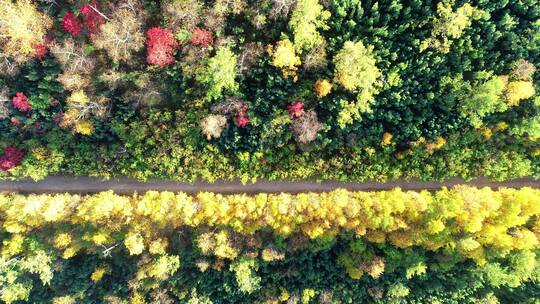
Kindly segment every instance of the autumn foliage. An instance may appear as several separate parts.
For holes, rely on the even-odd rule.
[[[48,48],[46,44],[42,43],[34,45],[35,57],[39,60],[43,60],[46,55],[48,51]]]
[[[105,18],[96,11],[100,9],[100,5],[95,0],[93,3],[84,5],[80,9],[80,13],[82,17],[84,25],[88,30],[89,33],[92,34],[98,33],[101,25],[105,22]]]
[[[540,112],[538,43],[540,39],[539,11],[532,1],[469,1],[443,0],[420,6],[423,1],[299,0],[176,0],[160,1],[138,0],[67,0],[0,0],[0,144],[17,146],[29,151],[35,146],[49,147],[59,158],[29,158],[22,169],[0,174],[0,178],[42,177],[59,174],[108,177],[119,175],[142,179],[157,178],[187,181],[248,180],[339,180],[352,182],[412,177],[424,180],[441,180],[456,177],[466,180],[480,176],[499,180],[540,175]]]
[[[175,61],[174,54],[175,51],[178,46],[178,43],[174,37],[171,31],[160,27],[153,27],[147,31],[147,39],[146,43],[147,47],[147,63],[157,65],[163,67],[172,63]]]
[[[30,110],[31,110],[31,107],[27,97],[26,97],[24,93],[20,92],[17,92],[15,96],[12,99],[13,107],[23,112]]]
[[[4,151],[4,155],[0,156],[0,170],[6,171],[11,169],[20,165],[21,162],[24,157],[24,152],[16,147],[12,146],[8,146]]]
[[[332,85],[328,80],[324,79],[320,79],[316,81],[315,84],[314,90],[317,96],[317,97],[321,98],[326,96],[330,93],[332,89]]]
[[[53,23],[51,17],[37,9],[33,1],[28,0],[8,1],[4,0],[0,2],[0,58],[5,56],[12,57],[17,63],[22,63],[34,57],[35,51],[34,49],[36,45],[43,43],[46,35]],[[6,68],[0,66],[1,70]]]
[[[203,47],[207,47],[213,44],[213,37],[211,32],[197,27],[194,30],[191,38],[191,42],[193,45],[197,45]]]
[[[72,256],[93,241],[97,245],[114,243],[113,238],[118,238],[118,234],[126,234],[126,244],[131,254],[137,255],[146,250],[152,251],[152,244],[158,241],[163,229],[179,229],[183,227],[212,227],[218,229],[228,228],[235,233],[250,235],[262,231],[271,231],[285,239],[300,234],[310,239],[336,237],[342,231],[348,231],[360,239],[378,243],[387,243],[400,248],[418,246],[430,251],[445,251],[483,264],[495,251],[506,252],[513,250],[532,250],[540,248],[540,207],[537,203],[540,198],[540,191],[529,188],[492,190],[461,186],[451,189],[443,189],[434,193],[396,190],[379,192],[351,192],[342,189],[324,193],[276,194],[261,193],[253,196],[243,195],[224,195],[213,193],[202,193],[192,196],[185,193],[157,192],[151,191],[141,195],[128,196],[116,195],[112,191],[86,196],[61,194],[24,196],[16,194],[0,194],[0,204],[3,215],[0,222],[5,233],[31,234],[39,238],[41,234],[35,231],[43,227],[51,228],[43,232],[43,241],[50,242],[52,232],[72,234],[71,241],[57,247],[67,257]],[[213,250],[216,256],[222,251],[222,258],[232,259],[239,256],[239,248],[235,249],[233,240],[224,235],[221,241],[232,249]],[[23,155],[22,150],[9,146],[3,157],[19,164]],[[83,235],[77,235],[77,231],[67,227],[100,227]],[[33,208],[24,208],[24,201],[33,202]],[[140,231],[135,239],[128,236],[135,230]]]
[[[287,109],[290,117],[293,118],[297,118],[301,116],[304,112],[304,103],[300,100],[299,100],[289,105]]]
[[[272,65],[276,67],[281,69],[284,77],[292,76],[295,77],[298,69],[298,67],[301,63],[300,57],[295,52],[294,46],[290,40],[285,39],[277,42],[275,47],[270,45],[268,48],[268,52],[272,57]]]
[[[250,120],[245,113],[241,113],[235,117],[235,121],[236,125],[242,128],[244,128],[250,121]]]
[[[78,37],[84,28],[86,28],[89,34],[97,34],[100,30],[100,26],[105,23],[105,19],[98,11],[100,8],[100,4],[94,1],[94,2],[82,6],[79,11],[81,17],[83,21],[81,22],[80,20],[73,12],[69,11],[65,14],[62,20],[62,25],[65,31],[69,32],[73,37]]]
[[[120,8],[113,11],[107,22],[101,25],[99,33],[91,35],[91,40],[96,48],[105,50],[110,58],[115,62],[129,62],[133,59],[134,53],[139,51],[144,47],[145,37],[143,29],[143,21],[140,15],[144,13],[133,8]]]
[[[384,301],[379,303],[424,303],[426,286],[434,279],[442,284],[475,281],[476,290],[488,288],[491,292],[508,287],[535,291],[540,245],[540,190],[529,188],[495,190],[458,186],[437,191],[406,191],[354,192],[341,189],[319,193],[269,193],[225,195],[205,192],[194,194],[149,191],[141,194],[118,195],[110,191],[90,195],[68,194],[34,194],[0,193],[0,267],[1,300],[6,303],[32,302],[52,298],[51,303],[121,303],[122,298],[139,299],[130,303],[184,303],[185,297],[191,297],[189,303],[222,303],[222,298],[235,299],[230,303],[245,303],[244,298],[261,300],[252,303],[371,303],[371,301],[328,301],[333,297],[339,299],[400,299],[404,301]],[[11,145],[0,158],[0,169],[7,170],[20,164],[25,153]],[[216,302],[200,301],[193,287],[206,280],[213,281],[201,291],[207,301],[210,295]],[[82,284],[93,287],[91,291],[79,291]],[[218,286],[221,290],[234,289],[223,294],[213,292]],[[471,292],[463,283],[456,290]],[[364,283],[370,291],[359,290]],[[268,302],[267,299],[294,299]],[[171,281],[180,283],[171,288]],[[496,302],[472,302],[464,303],[500,303]],[[77,285],[68,281],[77,279]]]
[[[247,115],[247,112],[249,108],[249,106],[248,104],[244,102],[242,107],[238,113],[235,117],[234,120],[237,126],[244,128],[250,121],[250,120]]]
[[[70,11],[68,11],[64,16],[62,21],[62,25],[65,31],[69,32],[73,37],[78,37],[82,30],[83,30],[83,26],[79,19]]]

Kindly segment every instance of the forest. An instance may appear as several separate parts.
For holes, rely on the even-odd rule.
[[[0,303],[13,304],[280,304],[540,304],[540,93],[540,2],[531,0],[0,0],[0,185],[0,231]],[[253,187],[256,181],[351,184],[370,182],[430,182],[437,186],[423,190],[354,191],[337,186],[319,192],[217,193],[202,189],[192,192],[146,191],[124,193],[68,190],[33,193],[20,185],[54,178],[95,178],[103,183],[122,180],[190,185],[236,183]],[[502,187],[472,187],[471,180],[501,181]],[[531,187],[508,187],[515,179],[530,181]],[[447,187],[443,183],[457,180],[459,185]]]
[[[540,7],[536,0],[445,0],[441,1],[419,0],[178,0],[156,1],[134,0],[98,1],[79,0],[63,1],[0,0],[0,179],[42,178],[52,175],[115,177],[125,176],[143,180],[154,178],[184,181],[243,180],[330,180],[355,181],[409,178],[432,180],[484,177],[499,180],[528,176],[540,177],[540,100],[536,93],[540,78],[536,68],[540,62]]]
[[[195,194],[150,191],[142,195],[122,196],[109,191],[91,195],[52,194],[26,195],[7,193],[0,195],[0,239],[3,245],[0,251],[0,299],[6,303],[48,303],[59,304],[92,303],[131,304],[156,303],[168,304],[251,303],[271,304],[284,303],[462,303],[481,304],[512,303],[537,304],[540,297],[540,190],[531,188],[494,190],[460,186],[435,192],[414,192],[397,189],[383,192],[354,192],[339,190],[323,193],[231,195],[203,192]]]

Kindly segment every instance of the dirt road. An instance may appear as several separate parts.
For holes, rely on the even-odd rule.
[[[203,182],[192,183],[184,183],[169,181],[154,180],[143,182],[127,178],[106,180],[98,178],[53,176],[37,182],[31,180],[13,181],[0,181],[0,191],[5,191],[27,193],[45,193],[58,192],[81,193],[92,193],[109,190],[113,190],[118,193],[127,194],[136,192],[140,193],[150,190],[194,193],[202,191],[224,193],[255,193],[266,192],[270,193],[283,192],[295,193],[302,192],[320,192],[329,191],[339,188],[360,191],[367,191],[388,190],[398,187],[404,190],[435,190],[462,184],[478,187],[487,187],[496,188],[500,187],[517,188],[525,187],[540,188],[540,180],[525,178],[502,182],[496,182],[485,179],[478,179],[466,182],[460,179],[453,179],[442,182],[431,182],[396,180],[383,183],[374,182],[345,183],[330,181],[324,182],[298,181],[292,182],[260,181],[254,184],[243,185],[239,182],[217,182],[212,184]]]

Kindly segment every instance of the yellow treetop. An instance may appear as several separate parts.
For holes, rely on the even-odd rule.
[[[508,83],[506,90],[506,96],[507,102],[510,106],[514,106],[519,105],[520,101],[533,97],[535,95],[535,91],[534,84],[530,81],[512,81]]]
[[[376,66],[376,61],[373,52],[373,46],[368,45],[367,48],[361,41],[357,42],[347,41],[339,52],[334,56],[335,72],[335,81],[350,91],[362,90],[367,91],[371,90],[378,77],[381,75],[380,71]]]
[[[316,81],[314,89],[317,96],[317,97],[321,98],[326,96],[330,93],[332,89],[332,85],[328,80],[324,79],[320,79]]]
[[[387,132],[383,133],[383,134],[381,142],[381,146],[387,146],[391,144],[392,143],[393,135],[391,133]]]
[[[452,7],[455,1],[453,0],[445,0],[437,4],[437,17],[432,20],[433,26],[430,37],[422,41],[420,47],[421,52],[429,48],[430,48],[443,53],[448,53],[453,39],[459,38],[462,35],[466,28],[470,26],[473,20],[481,18],[483,11],[472,6],[468,3],[466,3],[455,11],[453,11]]]
[[[294,35],[294,43],[295,49],[299,52],[311,50],[314,46],[324,43],[324,39],[317,29],[327,29],[326,21],[330,18],[330,12],[324,9],[324,7],[320,4],[318,0],[298,0],[290,20],[289,25],[293,31]]]
[[[35,50],[35,46],[42,43],[47,31],[52,27],[53,23],[50,17],[38,10],[31,0],[20,0],[16,1],[6,0],[0,0],[0,46],[2,51],[5,55],[13,57],[16,61],[22,63],[34,57]]]
[[[68,258],[80,251],[111,247],[119,244],[125,246],[130,254],[164,254],[168,241],[168,232],[185,227],[199,228],[195,243],[202,254],[231,260],[241,256],[242,251],[236,245],[240,236],[248,237],[260,231],[269,231],[286,238],[294,234],[300,234],[312,239],[337,235],[344,230],[352,232],[359,238],[378,243],[386,242],[401,248],[417,246],[433,251],[443,248],[482,264],[485,260],[484,251],[488,249],[503,252],[511,250],[534,250],[540,248],[540,191],[528,188],[492,190],[488,188],[457,187],[432,193],[426,191],[418,192],[396,190],[379,192],[352,192],[340,190],[324,193],[233,195],[202,193],[192,196],[183,193],[159,192],[148,192],[142,195],[122,196],[109,192],[81,197],[77,195],[34,195],[0,194],[0,228],[10,235],[4,242],[1,254],[6,258],[24,251],[21,241],[30,236],[41,239],[61,251],[64,258]],[[279,258],[281,253],[268,250],[266,256]]]
[[[301,63],[300,57],[296,53],[293,45],[289,39],[285,39],[278,42],[274,48],[270,48],[269,52],[272,56],[272,65],[278,68],[282,69],[284,77],[292,76],[295,77],[298,69]]]

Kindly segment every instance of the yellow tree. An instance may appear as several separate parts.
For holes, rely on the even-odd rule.
[[[289,39],[285,39],[278,42],[275,47],[270,46],[268,51],[272,57],[272,65],[276,67],[281,69],[284,77],[293,76],[296,80],[296,73],[301,63],[300,57],[297,55],[293,45]]]
[[[433,26],[430,37],[422,41],[420,47],[421,52],[429,48],[430,48],[443,53],[448,53],[453,39],[459,38],[463,33],[467,27],[471,25],[472,20],[481,18],[483,11],[471,6],[470,4],[466,3],[455,11],[452,10],[452,5],[454,4],[454,0],[445,0],[437,4],[437,17],[433,19],[432,24]]]
[[[324,7],[316,0],[298,0],[290,20],[289,25],[293,32],[294,36],[294,44],[296,51],[301,52],[310,50],[315,46],[324,42],[322,35],[317,31],[320,29],[327,29],[326,21],[330,18],[330,12],[324,9]]]
[[[314,90],[315,92],[317,97],[321,98],[326,96],[330,93],[332,89],[332,85],[328,80],[324,79],[318,79],[315,83]]]
[[[333,59],[335,66],[334,82],[340,84],[346,89],[352,92],[359,92],[355,101],[342,100],[342,109],[338,117],[338,123],[342,128],[356,120],[361,119],[361,113],[371,112],[370,104],[373,99],[373,95],[378,94],[377,81],[381,74],[380,70],[377,68],[372,46],[365,46],[361,41],[357,42],[347,41],[339,52],[335,55]]]
[[[364,90],[370,90],[378,78],[381,74],[376,65],[376,61],[373,52],[373,46],[368,45],[367,48],[361,41],[357,42],[347,41],[339,52],[334,56],[335,72],[335,82],[340,84],[349,91]]]
[[[92,123],[89,119],[92,115],[98,118],[103,118],[107,115],[107,111],[109,106],[109,98],[102,96],[97,97],[91,96],[89,97],[82,89],[71,93],[66,102],[68,108],[63,117],[61,124],[62,127],[71,127],[75,133],[83,135],[89,135],[93,133],[94,127]]]
[[[509,82],[506,88],[506,95],[507,103],[511,106],[515,106],[519,105],[520,101],[533,97],[535,94],[535,89],[534,84],[530,81],[523,81],[519,80],[517,81],[513,81]]]
[[[18,62],[22,63],[34,57],[35,50],[35,46],[42,43],[48,29],[50,29],[53,23],[50,17],[43,13],[39,12],[31,0],[20,0],[16,1],[6,0],[0,0],[0,46],[5,56],[12,57]]]

